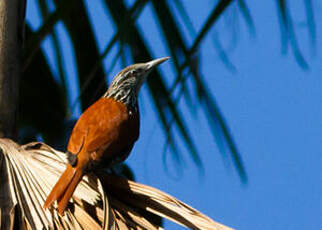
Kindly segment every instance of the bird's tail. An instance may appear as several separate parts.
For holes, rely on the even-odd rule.
[[[57,199],[58,203],[58,211],[62,216],[65,209],[77,186],[81,180],[83,176],[83,172],[84,171],[79,168],[68,165],[65,171],[59,179],[58,181],[48,196],[44,204],[45,209],[52,205]]]

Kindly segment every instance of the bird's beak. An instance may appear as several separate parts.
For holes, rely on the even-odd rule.
[[[146,69],[146,70],[150,72],[152,70],[156,67],[170,58],[171,57],[165,57],[161,58],[155,59],[149,62],[145,63]]]
[[[137,66],[144,69],[144,73],[138,78],[139,81],[136,87],[137,87],[137,93],[138,93],[142,85],[145,81],[150,72],[154,69],[159,65],[169,59],[171,57],[165,57],[161,58],[155,59],[151,61],[145,63],[137,64]]]

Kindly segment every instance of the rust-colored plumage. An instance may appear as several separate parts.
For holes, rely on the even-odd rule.
[[[137,95],[141,86],[150,72],[158,65],[169,58],[161,58],[145,63],[135,64],[124,69],[115,77],[106,94],[86,110],[81,116],[77,122],[70,137],[67,149],[69,155],[70,163],[52,190],[45,201],[44,208],[48,208],[54,201],[58,201],[58,212],[62,215],[81,178],[89,171],[94,171],[99,168],[107,168],[126,159],[139,135],[139,112],[137,104]]]

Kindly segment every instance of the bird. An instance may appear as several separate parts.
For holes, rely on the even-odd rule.
[[[57,182],[47,197],[43,207],[46,209],[53,205],[57,200],[57,210],[62,216],[76,188],[83,176],[91,172],[97,172],[102,169],[107,169],[123,161],[129,156],[134,144],[139,137],[140,127],[140,117],[138,103],[138,94],[142,85],[146,80],[151,71],[159,65],[169,59],[169,57],[163,57],[144,63],[133,64],[120,71],[115,77],[107,90],[102,97],[84,111],[76,123],[70,136],[68,143],[66,152],[68,161],[66,169]]]

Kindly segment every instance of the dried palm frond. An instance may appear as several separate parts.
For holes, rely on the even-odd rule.
[[[214,221],[184,203],[169,195],[154,188],[131,181],[120,177],[112,176],[106,173],[99,175],[100,180],[94,175],[85,176],[76,190],[64,216],[60,216],[55,209],[44,210],[42,206],[47,195],[65,168],[66,158],[64,153],[57,151],[42,143],[32,143],[21,146],[8,139],[0,139],[0,213],[0,229],[11,229],[15,228],[28,229],[122,229],[163,229],[151,216],[155,215],[165,218],[192,229],[228,230],[229,228]]]

